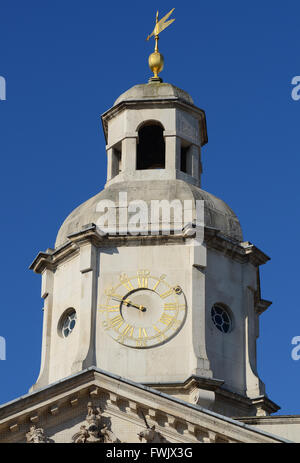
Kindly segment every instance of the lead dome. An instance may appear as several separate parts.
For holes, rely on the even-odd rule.
[[[157,99],[178,99],[189,104],[193,105],[194,103],[192,97],[185,91],[171,84],[167,83],[150,83],[148,84],[139,84],[134,86],[126,91],[117,98],[113,106],[115,106],[122,102],[127,101],[145,100],[150,99],[150,100]]]
[[[206,119],[204,111],[196,107],[191,96],[185,91],[171,84],[158,82],[157,83],[139,84],[132,87],[118,97],[111,108],[102,115],[103,127],[107,143],[108,165],[108,174],[107,183],[104,190],[77,207],[64,221],[57,235],[55,247],[63,245],[68,239],[68,235],[78,232],[86,225],[92,223],[97,223],[100,213],[95,210],[98,202],[104,199],[110,199],[118,205],[118,191],[127,192],[129,202],[138,196],[149,204],[152,199],[169,199],[192,200],[194,207],[197,200],[205,200],[205,226],[217,229],[223,234],[231,239],[243,241],[242,231],[238,218],[232,210],[225,202],[200,188],[201,184],[200,179],[202,171],[201,158],[201,147],[207,143]],[[149,124],[149,120],[162,127],[166,154],[166,162],[162,169],[138,169],[136,159],[138,155],[139,133],[138,129],[145,124]],[[184,156],[182,154],[190,149],[190,173],[182,172],[177,157]]]
[[[238,218],[229,206],[225,202],[211,194],[192,185],[190,185],[180,180],[170,180],[168,181],[154,181],[146,184],[142,182],[120,183],[113,184],[85,202],[72,211],[60,228],[56,239],[55,248],[59,247],[68,241],[68,236],[81,230],[85,225],[93,223],[97,224],[100,214],[96,209],[99,202],[103,200],[113,200],[118,208],[119,198],[119,191],[126,192],[127,196],[128,202],[135,200],[138,197],[143,199],[150,208],[150,201],[163,197],[172,199],[174,197],[181,200],[192,200],[194,206],[197,200],[204,200],[205,208],[205,226],[217,229],[229,238],[240,241],[243,240],[242,232]]]

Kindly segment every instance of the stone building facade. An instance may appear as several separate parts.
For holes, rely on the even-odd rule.
[[[259,335],[259,316],[272,304],[261,296],[259,270],[269,259],[262,251],[244,239],[238,218],[224,201],[201,189],[202,149],[207,142],[206,116],[203,110],[195,106],[190,95],[177,87],[157,81],[135,86],[119,97],[111,108],[102,115],[107,155],[107,181],[104,190],[75,209],[60,227],[54,247],[38,254],[30,267],[43,278],[41,295],[44,300],[44,314],[41,367],[39,376],[28,395],[0,407],[0,442],[92,442],[117,444],[121,442],[200,442],[275,442],[296,441],[299,428],[298,417],[275,417],[271,417],[279,408],[267,395],[256,366],[256,341]]]

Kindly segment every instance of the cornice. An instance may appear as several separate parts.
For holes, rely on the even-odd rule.
[[[256,302],[255,306],[255,310],[258,315],[260,315],[268,309],[272,304],[272,302],[267,300],[261,299],[260,299]]]
[[[230,391],[224,387],[220,387],[217,391],[217,395],[221,396],[225,399],[234,403],[238,400],[248,411],[250,407],[255,407],[256,410],[262,409],[266,414],[276,413],[281,407],[264,395],[254,398],[246,397],[239,394],[235,392]],[[240,417],[234,417],[234,419],[240,420]]]
[[[205,227],[204,239],[206,244],[208,248],[212,248],[219,251],[235,260],[236,260],[242,263],[250,262],[256,267],[257,267],[266,263],[271,259],[258,248],[249,242],[240,242],[228,237],[223,234],[218,230],[214,228],[209,227]]]
[[[182,382],[178,381],[179,382],[152,383],[142,383],[145,385],[163,392],[171,389],[179,392],[182,391],[188,391],[193,389],[197,387],[200,388],[213,391],[218,390],[219,387],[223,385],[224,381],[213,378],[202,377],[200,376],[193,375],[189,377],[189,378]]]
[[[150,245],[154,243],[166,244],[171,245],[191,241],[196,235],[196,231],[192,236],[189,230],[182,233],[166,235],[165,234],[153,235],[119,235],[106,233],[102,233],[95,224],[88,224],[78,232],[68,235],[68,241],[57,249],[39,253],[32,263],[29,268],[37,273],[42,273],[45,268],[54,270],[59,263],[72,255],[79,252],[79,247],[86,243],[91,243],[97,247],[120,246],[125,243],[128,245]],[[256,267],[266,263],[270,258],[255,246],[248,242],[239,242],[221,234],[219,230],[205,226],[204,241],[207,247],[218,251],[232,259],[242,263],[250,262]],[[259,309],[263,311],[263,307],[269,302],[262,300]]]
[[[74,417],[74,407],[78,407],[77,415],[81,416],[86,402],[90,400],[104,402],[104,413],[109,416],[114,415],[145,428],[141,415],[141,410],[149,423],[154,423],[159,431],[176,442],[208,441],[211,437],[215,443],[219,439],[225,438],[227,442],[285,442],[285,439],[251,427],[241,422],[189,403],[138,383],[126,379],[94,367],[80,372],[13,401],[0,407],[0,437],[17,442],[23,441],[26,433],[32,424],[41,422],[47,435],[47,429],[51,429]],[[165,423],[163,427],[159,426],[162,418]]]
[[[158,241],[162,244],[175,244],[184,241],[186,237],[184,234],[164,235],[121,235],[102,233],[95,224],[90,224],[84,227],[83,227],[81,231],[68,235],[68,241],[58,248],[47,252],[39,252],[37,256],[32,263],[29,268],[36,273],[42,273],[46,267],[54,271],[57,265],[72,255],[79,252],[80,246],[81,246],[89,242],[98,247],[120,246],[125,243],[135,245],[150,245]]]
[[[200,120],[201,128],[200,132],[201,140],[201,146],[203,146],[208,142],[207,129],[206,118],[204,110],[201,109],[194,105],[184,102],[178,98],[174,98],[150,99],[136,100],[131,100],[123,101],[114,106],[101,115],[102,124],[106,142],[107,144],[108,134],[108,121],[124,110],[127,109],[140,109],[152,107],[177,107],[186,111],[191,112]]]

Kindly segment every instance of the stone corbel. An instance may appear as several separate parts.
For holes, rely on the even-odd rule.
[[[78,406],[79,402],[79,399],[78,398],[74,398],[70,400],[70,403],[71,407],[75,407]]]
[[[39,421],[39,417],[38,415],[34,415],[30,417],[29,418],[30,422],[35,423],[37,423]]]
[[[184,432],[184,434],[186,434],[190,435],[194,437],[196,437],[197,429],[196,425],[195,425],[191,423],[187,423],[187,428]]]
[[[260,315],[264,312],[271,306],[272,302],[267,300],[261,299],[260,299],[256,302],[255,306],[255,310],[258,315]]]
[[[189,441],[190,442],[199,442],[200,439],[199,438],[198,433],[199,429],[195,424],[185,422],[186,427],[183,432],[183,434]]]
[[[215,432],[209,431],[208,430],[207,436],[203,437],[203,442],[206,443],[214,443],[216,442],[217,434]]]
[[[109,392],[109,398],[107,400],[107,404],[113,407],[118,407],[117,403],[118,397],[115,393]]]
[[[97,387],[93,388],[89,391],[89,394],[91,398],[96,397],[98,396],[99,392],[99,388]]]
[[[12,425],[10,427],[9,425],[9,429],[11,432],[15,432],[19,431],[19,427],[18,423],[16,423]]]
[[[55,405],[51,407],[49,411],[51,415],[56,416],[59,412],[60,411],[58,406],[56,405]]]
[[[151,420],[149,421],[156,422],[157,420],[157,411],[153,409],[148,409],[148,412],[145,417],[146,419],[147,420]]]
[[[261,396],[250,400],[252,403],[256,410],[256,416],[269,416],[269,415],[277,412],[280,408],[279,406],[265,396]]]
[[[190,394],[191,402],[192,403],[196,405],[199,405],[205,408],[209,408],[215,401],[215,392],[211,390],[207,390],[199,388],[195,388]]]
[[[173,429],[176,429],[176,424],[177,420],[176,417],[169,415],[168,414],[167,419],[166,427]]]
[[[126,408],[126,412],[132,413],[136,415],[138,415],[138,406],[136,402],[130,401],[129,400],[129,404]]]

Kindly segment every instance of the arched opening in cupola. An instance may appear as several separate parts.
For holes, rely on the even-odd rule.
[[[154,169],[165,169],[165,142],[163,134],[164,129],[160,123],[156,121],[148,121],[141,126],[138,131],[137,150],[137,161],[136,166],[137,170]]]

